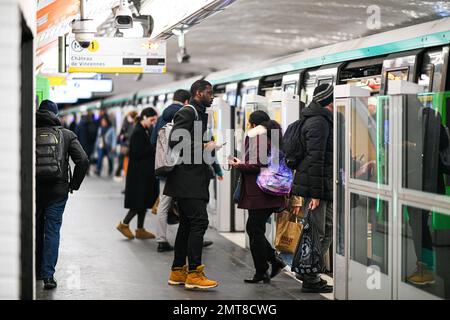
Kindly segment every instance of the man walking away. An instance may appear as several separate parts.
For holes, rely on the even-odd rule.
[[[303,212],[310,210],[312,215],[312,219],[319,233],[321,251],[324,256],[331,245],[333,234],[333,213],[332,209],[333,193],[333,93],[334,87],[329,84],[322,84],[315,88],[313,100],[308,107],[302,110],[301,117],[304,121],[300,131],[300,142],[304,146],[303,159],[299,160],[293,183],[292,194],[305,197]],[[303,283],[302,292],[321,293],[327,293],[332,292],[333,288],[317,274],[301,276]]]
[[[204,149],[211,151],[216,147],[215,142],[204,143],[203,136],[207,128],[208,116],[205,109],[210,107],[214,98],[211,84],[203,79],[194,83],[191,88],[191,99],[190,103],[193,107],[187,106],[180,109],[174,116],[174,124],[169,139],[169,145],[172,149],[181,141],[176,141],[174,137],[177,133],[188,132],[189,136],[187,140],[191,153],[191,158],[176,166],[168,176],[163,194],[172,197],[179,202],[180,222],[175,242],[174,252],[174,259],[168,283],[172,285],[183,284],[189,289],[195,288],[204,289],[212,288],[218,285],[217,281],[211,280],[206,277],[204,271],[205,266],[201,263],[203,244],[203,238],[209,224],[207,210],[207,204],[209,200],[209,168],[203,157]],[[200,126],[202,135],[194,135],[194,126]],[[201,158],[201,163],[195,163],[194,158]],[[186,256],[188,260],[188,266],[186,266]],[[186,137],[183,137],[183,145],[185,142]]]
[[[63,214],[68,197],[69,191],[78,190],[86,174],[89,164],[88,157],[73,132],[63,128],[57,116],[59,107],[52,101],[44,100],[41,104],[36,114],[36,125],[37,129],[36,136],[36,273],[38,280],[44,280],[44,289],[54,289],[57,285],[54,276],[58,255],[61,223]],[[73,177],[70,172],[69,156],[75,164]]]

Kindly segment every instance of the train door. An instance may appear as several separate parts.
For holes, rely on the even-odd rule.
[[[365,95],[353,91],[358,88],[341,90],[337,88],[335,96],[335,160],[334,229],[335,277],[335,297],[339,299],[450,299],[450,267],[448,235],[450,228],[450,203],[447,182],[448,177],[440,164],[439,155],[442,139],[446,140],[447,135],[440,125],[446,123],[446,99],[450,97],[448,92],[421,92],[424,88],[416,84],[395,80],[389,84],[389,95],[375,97],[375,103],[371,102],[370,91]]]

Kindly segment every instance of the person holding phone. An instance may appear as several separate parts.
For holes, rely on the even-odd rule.
[[[277,275],[286,264],[278,257],[274,249],[265,236],[266,222],[273,212],[286,205],[284,197],[271,195],[263,192],[258,186],[256,182],[261,168],[268,165],[268,157],[271,150],[272,143],[278,144],[277,151],[281,146],[281,139],[282,135],[280,125],[275,121],[271,120],[268,114],[261,110],[257,110],[250,115],[248,127],[249,130],[245,139],[245,156],[242,161],[235,157],[229,158],[229,165],[240,171],[242,179],[242,184],[240,198],[238,204],[238,208],[247,209],[249,214],[246,226],[246,230],[250,239],[250,248],[256,271],[253,277],[243,281],[247,283],[259,283],[257,282],[269,283],[271,278]],[[278,141],[271,141],[271,132],[278,131]],[[266,154],[261,157],[260,153],[264,153],[263,149],[267,150]],[[269,275],[269,262],[271,265],[271,272]]]

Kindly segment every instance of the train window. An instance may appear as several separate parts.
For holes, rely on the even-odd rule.
[[[318,82],[317,86],[320,86],[322,84],[329,84],[333,85],[333,78],[326,78],[324,79],[319,79]]]
[[[407,81],[408,79],[409,72],[409,68],[403,68],[399,69],[395,69],[389,70],[386,72],[386,81],[387,79],[386,88],[386,92],[389,92],[388,89],[389,80],[402,80]]]
[[[293,83],[288,83],[283,86],[283,91],[285,92],[294,93],[295,95],[297,87],[297,82],[291,82]]]
[[[257,88],[255,87],[251,87],[252,88],[249,88],[246,90],[246,94],[257,94]]]
[[[425,89],[424,92],[428,92],[432,91],[434,72],[435,66],[432,64],[427,64],[419,77],[418,82],[418,84],[424,86]]]

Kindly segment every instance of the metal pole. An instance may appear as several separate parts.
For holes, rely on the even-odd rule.
[[[85,12],[86,4],[86,0],[80,0],[80,20],[84,20],[85,18]]]

